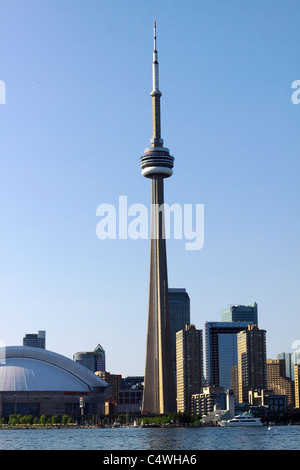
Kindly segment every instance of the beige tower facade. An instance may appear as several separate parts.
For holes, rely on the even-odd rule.
[[[177,412],[191,412],[191,405],[192,395],[200,393],[202,388],[203,366],[203,339],[202,330],[197,330],[194,325],[186,325],[185,329],[176,333],[176,377],[177,399]]]
[[[294,364],[294,380],[295,398],[295,408],[300,408],[300,364],[296,364],[295,366]]]
[[[279,395],[287,395],[287,404],[289,405],[294,403],[293,395],[293,388],[291,379],[286,377],[286,367],[284,359],[267,359],[267,389],[272,390],[274,394]]]
[[[238,399],[240,403],[248,402],[248,393],[252,390],[261,390],[266,388],[267,383],[266,360],[266,331],[260,329],[255,325],[249,325],[247,330],[242,331],[237,334],[238,362]]]

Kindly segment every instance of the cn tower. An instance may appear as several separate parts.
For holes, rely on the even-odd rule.
[[[160,99],[162,94],[159,89],[159,72],[158,57],[156,45],[156,24],[154,20],[154,45],[152,70],[153,82],[153,88],[150,94],[152,98],[152,123],[153,133],[150,147],[145,150],[144,154],[140,159],[143,176],[151,180],[151,230],[150,253],[150,271],[147,338],[145,372],[142,411],[154,414],[165,414],[176,411],[175,387],[172,360],[171,336],[169,313],[168,284],[164,215],[164,179],[170,177],[173,173],[173,165],[174,159],[163,145],[161,133]]]

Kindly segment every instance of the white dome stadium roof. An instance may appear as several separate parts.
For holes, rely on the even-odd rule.
[[[107,383],[88,369],[80,364],[68,358],[53,352],[39,348],[20,346],[0,347],[0,392],[9,391],[53,391],[86,392],[96,389],[106,387]]]

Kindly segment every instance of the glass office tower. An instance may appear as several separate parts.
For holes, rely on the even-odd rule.
[[[44,349],[46,349],[46,331],[42,330],[40,330],[35,334],[26,334],[24,338],[23,339],[23,346],[36,347]]]
[[[101,371],[105,371],[105,351],[99,343],[94,350],[89,352],[88,351],[78,352],[73,355],[73,361],[77,362],[86,367],[93,372]]]
[[[171,336],[172,348],[173,368],[175,374],[176,368],[176,333],[179,331],[184,330],[186,325],[190,324],[190,299],[188,294],[184,288],[169,288],[169,306],[170,322]]]
[[[248,329],[249,322],[205,322],[205,329],[206,357],[206,377],[209,385],[212,386],[224,387],[224,392],[228,389],[233,389],[233,367],[238,365],[237,344],[237,333]]]
[[[221,322],[250,322],[254,324],[258,325],[258,313],[257,304],[258,303],[254,302],[247,305],[232,305],[227,308],[222,310],[221,315]]]
[[[291,378],[289,379],[293,380],[295,379],[294,372],[294,367],[296,363],[292,360],[296,358],[292,356],[292,353],[288,353],[282,352],[283,353],[279,353],[277,356],[278,359],[284,359],[285,363],[286,377]]]

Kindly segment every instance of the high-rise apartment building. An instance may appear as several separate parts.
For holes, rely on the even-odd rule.
[[[156,45],[156,25],[154,21],[154,45],[152,71],[153,88],[151,92],[152,100],[152,132],[151,147],[147,148],[140,160],[142,171],[142,175],[151,180],[151,217],[150,268],[147,336],[143,403],[142,408],[144,412],[159,414],[169,413],[176,410],[175,383],[173,369],[169,306],[165,227],[164,180],[173,174],[174,157],[170,155],[169,150],[163,144],[161,133],[160,99],[158,57]]]
[[[194,325],[186,325],[184,330],[181,330],[176,333],[176,374],[177,396],[177,412],[190,412],[191,408],[191,399],[193,394],[200,393],[202,385],[203,369],[203,343],[202,330],[197,330]]]
[[[86,367],[93,372],[101,371],[105,371],[105,351],[99,343],[94,350],[89,352],[88,351],[78,352],[73,355],[73,360],[81,364]]]
[[[291,406],[294,402],[294,396],[293,383],[291,379],[286,376],[286,364],[285,359],[267,359],[266,363],[267,365],[267,389],[272,391],[275,395],[286,395],[287,399],[287,404]]]
[[[295,403],[295,408],[299,409],[300,407],[300,364],[296,364],[294,367],[294,385]]]
[[[239,321],[252,323],[258,325],[258,313],[257,304],[258,303],[254,302],[247,305],[232,305],[227,308],[222,310],[221,315],[221,321],[224,322],[239,322]]]
[[[170,323],[171,332],[172,348],[173,368],[175,377],[176,371],[176,333],[181,330],[184,330],[186,325],[190,324],[190,299],[188,294],[184,288],[169,288],[169,301]]]
[[[105,381],[109,386],[108,391],[109,397],[108,395],[108,399],[114,406],[116,411],[120,400],[120,385],[122,377],[121,375],[116,374],[112,374],[106,371],[97,371],[96,374],[98,376]]]
[[[249,325],[247,330],[243,330],[237,334],[238,366],[239,403],[249,402],[248,395],[249,391],[265,389],[267,385],[266,356],[266,331],[260,329],[255,325]]]
[[[209,386],[223,387],[226,392],[229,389],[233,389],[235,372],[234,371],[234,366],[238,365],[237,354],[237,333],[248,328],[249,322],[206,322],[205,325],[206,362],[206,376]]]
[[[24,338],[23,339],[23,346],[37,347],[39,348],[46,349],[46,333],[44,330],[40,330],[35,334],[26,334]]]

